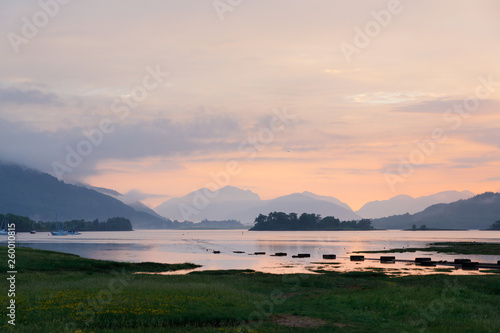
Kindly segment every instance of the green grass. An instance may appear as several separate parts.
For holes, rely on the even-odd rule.
[[[402,248],[386,250],[370,251],[356,251],[353,253],[392,253],[415,252],[419,251],[430,252],[453,253],[457,254],[496,255],[500,255],[500,243],[491,243],[469,242],[439,242],[435,243],[430,243],[428,247],[422,248]]]
[[[474,276],[449,276],[442,274],[420,276],[390,277],[378,271],[340,273],[328,272],[321,274],[272,275],[245,270],[194,272],[187,275],[159,275],[131,274],[135,271],[145,269],[141,265],[92,260],[54,252],[18,248],[16,262],[18,267],[17,282],[17,324],[14,328],[3,325],[2,331],[10,332],[240,332],[421,332],[423,327],[429,332],[500,332],[500,275]],[[313,319],[322,320],[319,327],[288,327],[277,323],[277,316],[292,318],[299,325]],[[6,292],[0,295],[1,304],[7,304]],[[3,246],[0,250],[4,258],[7,250]]]

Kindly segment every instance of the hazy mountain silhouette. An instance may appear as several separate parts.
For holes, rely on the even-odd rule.
[[[59,220],[83,219],[88,220],[104,220],[111,217],[124,217],[131,220],[135,228],[178,228],[182,226],[158,215],[140,202],[134,203],[134,208],[108,195],[120,197],[120,193],[109,189],[97,188],[98,191],[80,186],[65,183],[47,174],[24,167],[0,162],[0,212],[27,216],[35,220],[52,221],[57,214]],[[173,198],[156,207],[155,211],[161,215],[172,219],[196,221],[207,220],[237,220],[250,225],[259,214],[268,214],[273,211],[320,214],[324,216],[333,216],[341,220],[358,220],[362,218],[352,211],[349,206],[333,197],[321,196],[308,192],[296,193],[269,200],[263,200],[254,192],[229,186],[214,191],[201,189],[180,198]],[[430,228],[457,228],[486,229],[494,222],[500,219],[500,193],[489,192],[467,199],[445,204],[435,204],[418,213],[391,216],[374,220],[373,225],[378,228],[410,228],[414,223],[418,227],[424,224]],[[419,205],[426,205],[436,200],[451,200],[455,196],[469,196],[470,192],[446,191],[431,196],[416,198],[400,196],[378,203],[378,207],[404,206],[407,202],[405,209],[418,209]],[[374,208],[373,203],[364,206],[364,212]]]
[[[474,196],[475,194],[469,191],[444,191],[431,195],[414,198],[408,195],[399,195],[387,200],[378,201],[372,201],[367,203],[355,213],[365,218],[380,218],[395,215],[400,215],[408,213],[413,214],[422,211],[428,207],[441,203],[449,203],[463,199],[468,199]]]
[[[326,216],[334,216],[342,220],[351,220],[361,218],[351,210],[349,206],[333,197],[319,196],[309,192],[297,193],[268,200],[261,200],[257,193],[247,190],[243,190],[229,185],[216,191],[211,191],[205,188],[192,192],[182,198],[171,198],[154,209],[161,215],[173,219],[199,221],[204,219],[215,220],[223,220],[232,219],[240,221],[245,224],[252,224],[259,214],[268,214],[273,211],[279,211],[289,213],[294,212],[299,214],[304,213],[314,213]]]
[[[471,229],[487,229],[491,224],[500,219],[500,193],[487,192],[468,199],[446,204],[438,204],[428,207],[423,211],[412,215],[410,214],[399,215],[383,218],[373,220],[373,224],[376,228],[399,229],[409,229],[414,223],[417,227],[424,225],[430,228]]]
[[[323,217],[329,216],[333,216],[343,221],[346,220],[358,220],[362,218],[349,208],[342,207],[329,201],[315,198],[309,195],[305,195],[300,193],[295,193],[289,195],[283,196],[270,200],[262,201],[261,205],[239,213],[233,218],[238,219],[244,223],[248,223],[252,224],[256,217],[260,214],[268,215],[269,213],[274,211],[288,213],[295,213],[299,214],[306,213],[312,213],[319,214]]]
[[[53,221],[57,215],[59,221],[66,220],[79,219],[92,220],[96,219],[103,220],[112,217],[124,217],[130,219],[135,228],[168,228],[173,226],[172,222],[166,219],[151,215],[145,212],[138,211],[116,199],[109,196],[84,187],[65,183],[48,174],[17,165],[0,163],[0,213],[11,213],[29,217],[37,221]]]
[[[329,202],[333,203],[341,207],[345,208],[350,211],[352,211],[351,207],[347,204],[334,197],[329,196],[325,196],[319,195],[306,191],[305,191],[300,194],[307,196],[308,196],[312,198]]]
[[[158,213],[173,220],[179,220],[200,221],[205,219],[212,220],[226,220],[233,219],[232,216],[236,216],[241,211],[245,211],[262,203],[259,195],[249,190],[244,190],[231,186],[227,186],[215,191],[205,188],[194,191],[182,197],[169,199],[153,209]]]
[[[124,195],[114,190],[105,188],[92,186],[88,184],[84,183],[76,183],[75,185],[87,188],[98,192],[112,197],[119,200],[125,204],[140,212],[144,212],[157,217],[163,218],[158,214],[152,209],[139,201],[128,202]]]

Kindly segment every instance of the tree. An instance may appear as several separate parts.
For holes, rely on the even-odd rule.
[[[312,230],[317,229],[318,224],[320,220],[320,215],[304,213],[299,217],[299,222],[298,226],[297,226],[299,230]]]
[[[321,215],[312,213],[302,213],[299,218],[296,213],[287,214],[283,212],[271,212],[268,216],[261,214],[256,218],[255,217],[254,226],[249,230],[347,230],[371,230],[375,228],[371,225],[372,221],[369,219],[363,219],[359,221],[355,220],[339,222],[341,221],[331,215],[321,219]]]
[[[357,228],[362,229],[373,229],[372,225],[371,224],[371,220],[369,219],[361,219],[357,224]]]
[[[417,228],[415,224],[412,225],[412,229],[413,231],[417,230]]]
[[[319,227],[322,229],[340,229],[340,220],[332,216],[328,216],[324,218],[319,222]]]

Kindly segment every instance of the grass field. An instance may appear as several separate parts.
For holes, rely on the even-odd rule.
[[[196,272],[186,275],[158,275],[132,274],[138,271],[157,271],[187,268],[192,265],[129,264],[85,259],[72,255],[17,247],[16,326],[7,325],[5,315],[0,327],[6,332],[271,332],[500,332],[500,275],[474,276],[449,276],[442,274],[423,276],[389,277],[382,272],[364,272],[287,275],[276,275],[244,271],[214,271]],[[2,291],[0,298],[2,304],[8,304],[7,293]],[[2,255],[6,262],[6,247],[0,247]],[[9,288],[4,281],[4,291]]]

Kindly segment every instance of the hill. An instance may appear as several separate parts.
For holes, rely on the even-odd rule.
[[[373,220],[373,224],[376,228],[397,229],[408,229],[414,224],[418,226],[425,225],[429,228],[456,229],[485,229],[491,226],[492,223],[500,219],[500,193],[487,192],[468,199],[446,204],[437,204],[429,207],[423,211],[415,214],[411,214],[397,215]]]
[[[330,201],[315,198],[309,195],[305,195],[301,193],[296,193],[283,196],[270,200],[262,201],[261,205],[252,208],[246,211],[240,212],[236,218],[247,223],[253,223],[254,219],[261,214],[267,215],[271,212],[296,213],[300,215],[303,213],[316,214],[323,216],[333,216],[341,220],[359,220],[362,218],[350,209],[348,209],[340,206]]]
[[[169,199],[153,209],[158,213],[173,220],[186,220],[198,222],[202,220],[242,220],[234,217],[239,215],[238,212],[247,210],[256,205],[260,205],[261,201],[260,197],[254,192],[230,186],[227,186],[215,191],[205,188],[194,191],[182,197]],[[257,215],[252,218],[252,221]]]
[[[53,221],[57,215],[58,220],[70,220],[77,219],[92,220],[96,219],[103,220],[114,217],[123,217],[129,219],[135,228],[170,228],[174,226],[170,220],[154,216],[144,212],[138,211],[116,199],[109,196],[84,187],[64,183],[51,175],[17,165],[0,163],[0,212],[26,216],[37,221]]]
[[[379,200],[368,202],[360,209],[356,213],[365,218],[380,218],[394,215],[411,214],[417,213],[433,205],[443,203],[449,203],[463,199],[468,199],[474,196],[474,193],[467,191],[444,191],[431,195],[414,198],[408,195],[399,195],[387,200]]]
[[[157,217],[163,218],[153,210],[141,202],[134,200],[130,200],[124,195],[114,190],[100,187],[95,187],[85,183],[79,183],[75,183],[75,185],[87,188],[98,192],[114,198],[131,207],[139,212],[144,212]]]
[[[357,220],[361,219],[348,205],[333,197],[321,196],[308,192],[296,193],[269,200],[261,200],[258,194],[248,190],[243,190],[236,187],[227,186],[215,191],[203,188],[179,198],[172,198],[153,209],[159,214],[173,219],[199,221],[204,219],[215,220],[238,220],[245,224],[252,224],[257,216],[276,211],[287,213],[313,213],[325,216],[334,216],[342,220]]]

